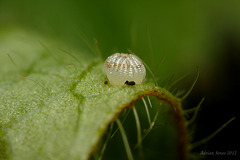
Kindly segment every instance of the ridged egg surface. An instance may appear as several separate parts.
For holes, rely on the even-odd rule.
[[[109,80],[112,85],[124,85],[126,81],[133,81],[137,84],[139,84],[143,83],[146,75],[146,70],[140,58],[139,59],[136,55],[121,53],[116,53],[108,57],[104,64],[103,69],[107,75],[107,76]]]

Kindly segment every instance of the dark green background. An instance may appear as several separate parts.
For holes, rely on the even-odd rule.
[[[175,87],[177,89],[185,91],[189,87],[192,81],[198,65],[200,69],[200,78],[192,94],[185,103],[186,107],[196,106],[202,97],[207,97],[201,110],[196,129],[195,140],[198,140],[210,134],[235,115],[238,118],[232,123],[210,142],[196,150],[222,151],[237,150],[236,143],[237,132],[236,127],[239,120],[238,103],[240,84],[239,86],[240,78],[239,74],[240,68],[240,1],[236,0],[217,0],[209,1],[205,0],[193,1],[155,1],[151,0],[118,1],[109,0],[105,1],[95,0],[82,1],[72,0],[67,1],[61,0],[43,0],[39,1],[27,0],[0,0],[0,29],[8,27],[19,28],[40,33],[47,37],[58,40],[63,41],[68,45],[73,48],[85,49],[94,54],[85,42],[87,39],[94,48],[94,42],[93,38],[97,39],[99,49],[104,59],[115,52],[126,52],[129,48],[145,61],[150,67],[155,74],[160,86],[164,86],[170,77],[174,74],[173,80],[187,72],[191,75]]]

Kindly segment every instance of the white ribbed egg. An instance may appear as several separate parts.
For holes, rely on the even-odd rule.
[[[126,81],[132,81],[136,83],[136,84],[140,84],[144,81],[146,74],[146,70],[143,63],[140,58],[139,59],[136,55],[121,53],[116,53],[108,57],[104,64],[103,69],[105,73],[106,73],[109,80],[112,85],[124,85]]]

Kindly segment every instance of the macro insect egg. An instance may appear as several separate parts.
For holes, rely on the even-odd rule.
[[[132,81],[136,83],[136,84],[140,84],[144,82],[146,74],[146,70],[143,63],[141,59],[135,55],[122,53],[115,53],[107,58],[104,64],[103,69],[106,74],[108,79],[112,85],[124,85],[126,81]]]

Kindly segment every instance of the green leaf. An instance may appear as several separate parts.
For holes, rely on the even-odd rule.
[[[166,131],[169,140],[174,140],[172,146],[176,152],[174,154],[182,158],[186,158],[187,148],[187,143],[185,123],[181,113],[181,104],[179,99],[173,96],[165,90],[155,86],[153,82],[146,82],[142,85],[130,86],[112,86],[109,84],[104,84],[106,77],[102,70],[103,61],[94,59],[92,55],[86,52],[75,50],[70,47],[71,52],[67,54],[62,51],[70,49],[59,42],[47,40],[37,34],[20,31],[0,32],[0,71],[1,75],[0,80],[0,159],[17,159],[21,160],[40,159],[78,159],[82,160],[89,159],[90,157],[98,147],[101,139],[108,127],[126,107],[132,106],[136,101],[144,96],[151,95],[156,96],[160,101],[164,101],[172,106],[171,111],[172,118],[174,125]]]

